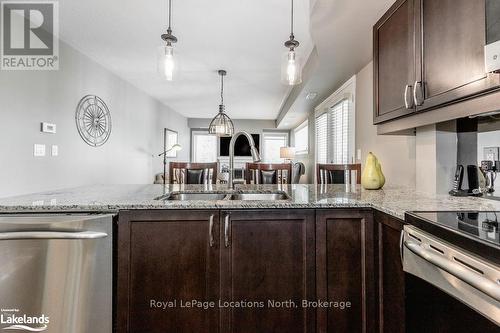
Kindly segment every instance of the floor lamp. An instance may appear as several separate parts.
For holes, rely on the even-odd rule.
[[[171,148],[167,149],[166,148],[166,141],[164,141],[164,152],[159,154],[158,156],[162,156],[163,154],[163,185],[167,184],[166,183],[166,173],[167,157],[167,153],[171,152],[172,151],[178,151],[182,150],[182,146],[178,144],[174,144]]]

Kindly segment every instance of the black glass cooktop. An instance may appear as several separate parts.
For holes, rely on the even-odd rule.
[[[462,234],[491,244],[496,246],[500,246],[499,228],[500,212],[414,212],[410,214],[429,221],[435,224],[443,226],[461,233]]]

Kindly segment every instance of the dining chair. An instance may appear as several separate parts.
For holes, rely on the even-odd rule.
[[[246,167],[245,178],[247,184],[288,184],[291,182],[292,168],[292,163],[246,163]]]
[[[216,184],[217,180],[218,166],[218,162],[210,163],[200,163],[178,162],[170,162],[169,167],[169,183],[174,184]]]
[[[317,176],[316,180],[318,184],[351,184],[353,179],[352,173],[355,172],[356,174],[355,179],[357,184],[361,184],[361,164],[317,164]]]

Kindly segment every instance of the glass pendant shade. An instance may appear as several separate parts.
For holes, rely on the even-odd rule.
[[[158,47],[158,72],[162,78],[168,81],[172,81],[174,79],[175,75],[178,65],[175,58],[174,53],[173,46],[166,44]]]
[[[301,60],[295,51],[290,49],[284,55],[282,60],[281,75],[281,80],[283,84],[290,85],[296,85],[302,83],[302,67]]]
[[[220,104],[219,108],[219,112],[212,120],[209,126],[209,133],[214,134],[220,137],[231,137],[234,133],[234,126],[232,120],[227,115],[224,110],[224,106]]]

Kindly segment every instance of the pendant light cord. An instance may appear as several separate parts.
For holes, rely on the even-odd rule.
[[[294,14],[293,16],[294,10],[294,0],[291,0],[291,36],[294,36],[293,31],[293,26]]]
[[[221,75],[221,105],[224,105],[223,93],[224,91],[224,84],[223,77],[225,76]]]
[[[171,4],[171,0],[169,0],[168,9],[168,30],[171,30],[171,15],[172,9]]]

